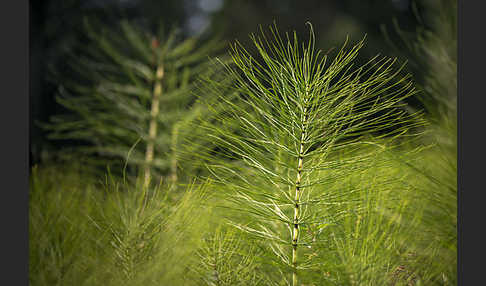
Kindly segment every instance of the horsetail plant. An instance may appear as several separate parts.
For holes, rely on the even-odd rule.
[[[319,261],[313,248],[330,242],[328,228],[345,216],[346,209],[342,205],[354,203],[351,194],[358,191],[339,188],[339,179],[366,167],[374,154],[388,147],[386,143],[376,143],[373,138],[381,138],[383,142],[391,141],[422,123],[417,113],[411,114],[405,108],[404,100],[416,92],[408,75],[400,76],[402,68],[394,69],[395,60],[377,56],[357,68],[352,64],[364,43],[363,39],[347,51],[345,43],[331,62],[329,56],[315,49],[315,37],[311,24],[308,43],[299,43],[296,33],[283,37],[275,26],[270,27],[272,41],[261,28],[261,35],[251,35],[258,57],[253,56],[237,41],[231,48],[232,64],[223,64],[230,81],[206,80],[206,88],[219,96],[217,102],[208,103],[210,109],[216,110],[214,117],[201,119],[198,126],[216,147],[199,154],[217,183],[226,190],[227,199],[233,203],[232,208],[240,211],[243,215],[229,222],[237,228],[263,240],[260,245],[274,257],[271,264],[279,266],[273,281],[279,286],[283,282],[294,286],[303,284],[308,277],[299,273],[310,269],[321,271]],[[229,87],[235,96],[229,97],[227,91]]]
[[[50,123],[45,125],[51,139],[78,140],[83,143],[67,153],[80,152],[87,161],[106,167],[107,163],[116,166],[111,170],[121,170],[129,152],[128,168],[129,174],[140,169],[144,175],[144,186],[148,187],[150,178],[166,177],[174,182],[177,180],[178,163],[175,154],[177,135],[173,127],[192,113],[196,99],[192,91],[196,78],[210,72],[207,59],[208,55],[218,51],[220,44],[213,39],[205,41],[195,38],[182,39],[174,30],[167,35],[162,27],[154,33],[123,20],[118,27],[109,29],[86,22],[86,30],[88,39],[92,44],[81,47],[80,55],[71,56],[71,71],[79,79],[74,83],[72,79],[63,81],[56,101],[70,112],[52,117]]]

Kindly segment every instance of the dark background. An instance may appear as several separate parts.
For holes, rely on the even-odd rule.
[[[123,19],[128,19],[149,30],[154,29],[161,22],[168,29],[172,27],[179,27],[185,36],[194,36],[209,37],[217,35],[229,43],[237,39],[245,46],[250,47],[249,34],[257,32],[260,25],[265,28],[275,22],[281,31],[296,30],[301,39],[306,39],[309,31],[305,23],[311,22],[316,33],[316,47],[323,50],[341,46],[348,34],[352,43],[358,41],[366,34],[367,42],[360,55],[363,60],[379,53],[388,56],[401,56],[387,41],[382,29],[386,28],[390,33],[392,42],[395,36],[394,29],[394,20],[403,31],[413,33],[419,25],[417,14],[422,18],[422,26],[430,25],[427,16],[434,10],[438,1],[420,1],[420,4],[407,0],[307,0],[303,1],[281,0],[134,0],[65,0],[61,1],[45,0],[30,0],[29,4],[30,28],[30,153],[30,164],[42,162],[64,144],[70,144],[74,142],[55,142],[46,139],[46,133],[38,126],[37,122],[47,122],[54,113],[66,112],[54,101],[58,86],[62,83],[62,76],[68,64],[65,60],[69,54],[73,54],[86,43],[83,34],[82,24],[84,18],[94,18],[109,26],[114,25]],[[422,75],[420,70],[415,70],[414,76],[419,82]]]

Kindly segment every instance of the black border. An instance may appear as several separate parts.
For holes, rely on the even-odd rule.
[[[2,221],[1,242],[1,252],[3,260],[2,275],[0,279],[0,284],[7,285],[28,285],[28,196],[29,182],[28,178],[29,170],[28,164],[29,124],[29,107],[28,102],[29,80],[28,68],[29,54],[29,35],[28,21],[29,10],[28,1],[3,1],[0,8],[1,66],[1,84],[0,104],[1,108],[0,115],[1,141],[2,191],[2,204],[0,215]]]
[[[480,285],[484,284],[485,265],[483,256],[485,239],[483,232],[485,215],[484,196],[486,189],[480,180],[485,178],[484,153],[485,142],[482,133],[486,128],[484,97],[485,97],[484,85],[485,81],[484,72],[481,68],[486,67],[485,55],[485,47],[483,39],[484,29],[484,1],[466,1],[458,0],[458,121],[458,285]]]

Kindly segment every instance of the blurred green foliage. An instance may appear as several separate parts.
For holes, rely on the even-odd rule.
[[[277,55],[257,54],[258,47],[248,49],[247,34],[275,21],[281,30],[297,30],[299,45],[311,39],[303,32],[305,20],[311,20],[316,31],[315,48],[332,59],[347,33],[353,43],[367,32],[367,42],[353,58],[357,67],[379,51],[409,62],[402,72],[413,71],[413,86],[420,92],[407,94],[409,106],[397,101],[397,110],[409,115],[424,107],[427,124],[421,137],[408,137],[395,141],[373,137],[365,131],[330,142],[344,147],[332,152],[325,148],[330,143],[317,136],[304,166],[309,170],[318,165],[326,167],[312,172],[305,178],[309,196],[300,198],[307,210],[299,247],[299,281],[305,285],[457,285],[457,44],[456,1],[423,1],[414,7],[406,1],[373,1],[368,5],[361,1],[309,1],[300,5],[293,1],[221,1],[222,5],[211,11],[201,6],[204,1],[139,1],[94,3],[67,0],[57,7],[51,1],[31,3],[52,17],[54,11],[67,11],[62,21],[42,20],[32,50],[34,59],[40,50],[49,51],[44,64],[37,64],[34,91],[50,76],[50,87],[43,90],[50,94],[61,85],[65,97],[61,97],[50,130],[54,137],[76,139],[58,145],[85,152],[63,152],[64,161],[43,160],[31,171],[29,201],[29,282],[34,285],[288,285],[292,282],[291,243],[292,228],[286,228],[294,209],[282,203],[289,198],[273,194],[275,184],[282,189],[295,187],[298,167],[289,147],[296,137],[281,135],[283,129],[299,130],[302,125],[292,123],[304,105],[298,99],[288,115],[278,117],[279,111],[287,110],[281,96],[271,108],[263,104],[273,96],[259,97],[253,91],[301,90],[302,86],[289,83],[290,76],[255,71],[256,66],[278,70]],[[179,184],[175,189],[167,180],[146,187],[139,171],[144,162],[155,76],[160,63],[166,63],[162,85],[162,97],[153,167],[154,173],[167,178],[175,161]],[[366,108],[347,113],[342,111],[353,105],[340,92],[334,106],[327,101],[327,116],[317,120],[321,123],[336,116],[325,125],[338,132],[325,133],[329,138],[347,128],[351,131],[357,117],[377,128],[383,126],[372,120],[385,116],[366,117]],[[233,65],[220,57],[231,77],[206,59],[212,48],[237,37],[242,46],[233,46]],[[211,19],[205,30],[195,39],[187,22],[191,15]],[[103,16],[90,30],[81,29],[82,18],[79,11],[90,11]],[[344,77],[343,86],[360,93],[359,82]],[[171,33],[170,22],[183,27],[179,37]],[[361,102],[364,107],[376,107],[387,100]],[[384,133],[401,131],[408,125],[397,125]],[[111,159],[114,176],[104,171]],[[266,85],[259,82],[263,74],[272,79]],[[398,84],[390,92],[407,89],[407,85]],[[215,33],[223,37],[216,43],[210,41]],[[379,24],[385,23],[387,33],[381,33]],[[154,46],[159,47],[160,57],[154,57]],[[72,17],[72,27],[61,22]],[[123,169],[126,158],[130,167]],[[250,78],[255,85],[245,85]],[[286,243],[275,243],[279,238]]]
[[[257,29],[258,25],[267,26],[275,21],[284,30],[296,30],[306,41],[305,24],[306,20],[312,22],[317,32],[316,41],[318,47],[328,49],[337,48],[348,34],[355,41],[360,39],[366,33],[368,41],[357,60],[361,64],[379,51],[388,56],[394,56],[394,52],[387,44],[380,30],[380,23],[390,27],[395,17],[405,31],[413,31],[418,24],[411,8],[411,1],[406,0],[394,1],[379,0],[366,2],[353,0],[333,1],[310,0],[303,2],[285,0],[281,1],[200,0],[192,1],[171,0],[165,1],[141,0],[117,1],[113,0],[93,1],[70,0],[59,3],[52,1],[30,1],[31,85],[30,103],[31,115],[30,133],[32,162],[37,162],[54,156],[59,148],[80,144],[78,140],[60,141],[46,140],[46,132],[39,127],[36,122],[47,122],[51,116],[71,112],[55,102],[54,97],[59,86],[68,78],[74,77],[69,71],[69,62],[64,60],[67,56],[79,56],[91,42],[83,29],[84,18],[100,20],[105,26],[114,27],[119,25],[120,21],[127,20],[147,31],[156,31],[160,23],[164,23],[164,30],[167,34],[173,27],[181,27],[183,38],[199,34],[204,39],[218,35],[223,43],[228,43],[238,39],[248,47],[248,35]],[[437,6],[434,1],[426,1],[433,4],[428,6],[421,2],[419,6],[419,11],[433,11]],[[250,48],[251,53],[257,52]]]
[[[67,58],[72,76],[65,79],[60,86],[56,101],[70,113],[52,116],[50,122],[42,125],[49,133],[47,138],[59,140],[79,140],[82,145],[64,149],[59,156],[76,154],[87,164],[104,168],[110,164],[114,173],[121,175],[120,171],[125,167],[126,175],[135,174],[143,169],[157,181],[163,178],[177,179],[177,170],[180,166],[175,154],[179,146],[178,130],[198,109],[196,99],[193,89],[197,79],[204,76],[213,76],[218,70],[210,68],[209,56],[215,54],[222,47],[216,38],[203,42],[196,38],[181,39],[175,30],[166,35],[162,26],[155,33],[151,34],[124,20],[118,27],[108,29],[100,23],[85,22],[86,32],[90,42],[81,53]]]

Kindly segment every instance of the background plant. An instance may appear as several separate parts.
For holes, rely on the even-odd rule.
[[[80,140],[85,143],[69,149],[64,153],[80,152],[90,157],[80,157],[89,163],[104,166],[112,164],[115,171],[121,170],[127,158],[128,174],[134,174],[138,167],[143,168],[146,185],[150,176],[157,178],[164,176],[176,182],[178,163],[174,153],[178,145],[178,129],[181,123],[191,117],[195,97],[192,92],[194,79],[211,71],[208,67],[207,57],[221,46],[215,40],[203,42],[194,38],[180,39],[174,31],[165,36],[162,28],[155,34],[149,33],[126,21],[122,21],[116,29],[110,29],[91,23],[86,23],[86,33],[91,44],[84,46],[80,55],[71,55],[71,72],[79,78],[76,82],[69,80],[63,82],[57,102],[71,112],[52,117],[50,124],[45,125],[50,131],[50,139],[61,139]]]

